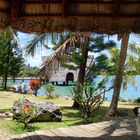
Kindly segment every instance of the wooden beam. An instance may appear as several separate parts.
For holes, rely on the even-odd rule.
[[[67,17],[68,16],[69,6],[69,0],[62,0],[62,10],[61,8],[62,13],[62,17]]]
[[[0,8],[0,12],[3,13],[7,13],[8,11],[9,10],[5,9]]]
[[[90,19],[95,18],[113,18],[111,14],[81,14],[77,15],[75,14],[71,14],[66,17],[68,18],[74,17],[77,18],[92,18]],[[49,18],[47,17],[51,18],[49,17],[54,18],[62,18],[62,15],[60,14],[48,14],[50,15],[42,14],[30,14],[32,15],[28,15],[20,16],[20,18]],[[132,18],[130,19],[138,18],[139,20],[140,16],[140,15],[134,14],[136,15],[120,15],[114,18]]]
[[[120,10],[120,8],[122,0],[115,0],[115,2],[113,12],[113,16],[116,16],[114,17],[119,16]]]
[[[20,4],[21,0],[11,0],[11,6],[10,4],[11,9],[10,16],[11,20],[15,20],[19,18],[20,14],[20,8],[21,2]]]
[[[74,4],[72,3],[78,4],[76,3],[83,4],[102,4],[100,5],[105,4],[114,4],[114,1],[98,1],[86,0],[78,1],[80,0],[77,1],[73,0],[69,0],[69,3]],[[49,0],[51,1],[44,0],[35,1],[37,0],[30,0],[32,1],[28,0],[27,1],[25,0],[24,1],[24,3],[29,4],[49,4],[47,3],[53,4],[58,3],[62,3],[62,0]],[[122,4],[140,4],[140,1],[124,1],[122,0]],[[114,0],[116,1],[118,0]]]
[[[70,4],[79,4],[77,3],[82,4],[114,4],[114,2],[113,1],[109,2],[111,1],[90,1],[92,0],[86,1],[88,0],[84,1],[78,1],[68,0],[63,0],[67,2],[68,1],[69,1]],[[49,1],[45,0],[35,1],[37,0],[33,1],[34,0],[30,1],[25,1],[22,3],[27,4],[49,4],[47,3],[52,4],[62,4],[62,0],[51,0]]]
[[[40,0],[38,1],[34,0],[36,1],[31,0],[33,1],[28,0],[28,1],[25,0],[24,3],[25,4],[56,4],[61,3],[61,0],[49,0],[51,1],[47,0]]]

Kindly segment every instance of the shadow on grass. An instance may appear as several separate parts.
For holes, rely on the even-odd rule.
[[[120,108],[118,109],[119,111],[120,112],[128,114],[128,116],[120,116],[110,117],[106,117],[106,114],[108,110],[108,107],[102,106],[101,107],[90,115],[92,116],[88,118],[86,117],[82,117],[82,112],[76,109],[72,109],[71,107],[64,107],[62,108],[63,116],[64,117],[66,117],[66,120],[69,121],[73,119],[77,119],[78,120],[74,123],[70,125],[72,126],[73,125],[82,125],[92,123],[103,122],[101,121],[117,120],[127,118],[134,118],[135,116],[132,110],[132,108]]]
[[[11,112],[12,111],[10,107],[9,109],[0,109],[0,113]]]
[[[77,109],[73,109],[72,107],[64,106],[66,107],[61,107],[62,113],[64,117],[69,118],[76,118],[79,117],[77,118],[81,117],[81,111]]]
[[[35,126],[31,126],[29,122],[28,128],[27,126],[26,131],[28,132],[32,132],[40,129],[38,128],[40,127]]]
[[[66,122],[71,122],[69,121],[73,122],[68,126],[79,125],[87,124],[91,123],[103,121],[107,120],[107,118],[105,116],[106,113],[108,108],[106,107],[100,107],[99,110],[97,110],[90,115],[92,116],[88,118],[83,116],[82,113],[82,111],[77,109],[73,109],[72,107],[63,107],[61,108],[63,116],[65,123]]]
[[[125,103],[124,101],[124,103],[122,102],[118,104],[122,105],[126,105],[127,107],[127,105],[132,106],[140,106],[140,103],[136,102]]]
[[[109,118],[105,117],[105,115],[108,109],[108,107],[102,106],[101,106],[98,111],[97,109],[95,112],[94,111],[90,118],[82,117],[82,113],[81,111],[77,109],[73,109],[72,107],[67,106],[63,106],[62,108],[61,106],[62,114],[62,122],[59,122],[61,123],[53,127],[55,128],[58,127],[64,127],[68,126],[67,127],[71,126],[82,125],[91,123],[95,123],[104,121],[115,120],[119,119],[119,117],[117,117]],[[40,127],[41,124],[39,124],[39,127],[37,125],[33,123],[29,123],[27,131],[29,132],[32,132],[40,129],[43,127]],[[123,111],[129,114],[128,118],[129,117],[135,118],[134,117],[134,115],[131,108],[120,108],[119,110]],[[20,133],[26,132],[26,130],[24,130],[23,131],[24,127],[19,125],[18,127],[15,123],[14,125],[15,125],[13,129],[23,129],[21,130],[22,132]],[[11,109],[1,109],[0,112],[6,112],[10,110]],[[16,131],[18,130],[14,130]],[[51,126],[51,123],[50,124]]]
[[[132,140],[136,139],[134,140],[139,140],[139,136],[133,134],[127,135],[127,134],[120,136],[114,136],[108,135],[107,139],[106,136],[95,136],[91,137],[85,136],[75,136],[77,135],[69,136],[60,136],[62,135],[58,136],[52,136],[54,135],[50,136],[47,136],[47,134],[45,135],[34,135],[30,136],[30,139],[29,138],[29,136],[27,136],[23,137],[22,140],[28,140],[27,139],[32,140],[86,140],[84,139],[89,140],[108,140],[106,139],[111,140],[123,140],[127,139]],[[22,138],[14,138],[12,139],[10,140],[21,140],[21,139]],[[71,133],[70,135],[72,135]]]
[[[9,92],[10,91],[14,92],[15,90],[15,88],[11,86],[7,86],[7,88],[5,90],[0,84],[0,91],[4,91]]]

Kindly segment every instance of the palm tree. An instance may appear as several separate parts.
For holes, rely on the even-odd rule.
[[[134,44],[129,44],[128,51],[128,55],[126,56],[126,60],[124,64],[124,70],[122,78],[122,86],[125,91],[127,88],[127,84],[130,83],[136,88],[135,78],[138,73],[139,75],[140,69],[140,49],[137,45],[133,43]],[[109,63],[109,64],[111,68],[110,73],[109,71],[108,75],[114,75],[117,70],[117,66],[119,61],[119,56],[120,50],[115,48],[114,48],[110,50],[111,57]],[[114,94],[114,97],[113,95],[112,101],[109,108],[107,115],[112,116],[116,115],[117,110],[117,106],[119,98],[119,94]]]
[[[43,63],[41,69],[40,69],[38,74],[41,76],[44,75],[45,72],[48,77],[51,74],[49,70],[51,70],[52,69],[50,63],[51,65],[54,61],[53,60],[57,59],[60,55],[64,55],[69,47],[74,46],[79,43],[82,39],[80,40],[81,37],[85,37],[87,38],[83,40],[90,40],[90,37],[86,35],[89,34],[91,35],[91,33],[70,33],[70,35],[66,37],[66,33],[60,34],[56,34],[58,35],[52,33],[52,37],[54,40],[54,36],[57,36],[57,44],[55,40],[55,45],[56,43],[58,47],[56,47],[55,53],[48,57]],[[134,84],[135,83],[132,77],[134,76],[135,72],[135,70],[133,71],[126,69],[124,69],[125,59],[126,59],[127,51],[127,46],[125,42],[124,42],[122,46],[126,46],[126,47],[122,47],[122,50],[120,55],[119,66],[118,65],[118,59],[116,59],[117,64],[112,70],[114,75],[117,70],[118,70],[116,77],[117,77],[116,83],[120,85],[114,85],[115,89],[114,96],[112,100],[112,102],[109,109],[110,110],[108,114],[115,114],[117,107],[120,91],[120,89],[122,81],[123,80],[123,87],[124,89],[127,88],[127,84],[126,83],[123,79],[122,77],[125,77],[125,79],[128,79]],[[30,44],[27,51],[33,54],[35,46],[38,46],[38,41],[39,39],[41,43],[42,42],[44,37],[42,37],[47,35],[45,34],[44,34],[40,36],[36,36],[36,38],[32,41],[34,42]],[[78,77],[77,86],[77,88],[79,84],[83,82],[85,73],[85,66],[82,64],[80,69],[81,71]],[[87,53],[90,49],[85,47],[83,47],[83,48],[80,49],[83,50],[83,54],[82,54],[86,59]],[[135,69],[137,66],[137,70],[140,69],[139,67],[139,63],[137,62],[135,62]],[[123,76],[123,69],[124,71],[124,73],[129,73]],[[102,46],[102,45],[98,43],[93,45],[96,46],[97,44]],[[131,61],[134,62],[134,60],[131,56]],[[125,67],[130,67],[130,65],[125,65]],[[82,62],[86,64],[86,60]],[[118,66],[118,68],[116,71],[116,67]],[[126,39],[127,40],[128,40],[127,36]],[[81,43],[84,46],[86,46],[87,45],[84,45]],[[57,69],[57,65],[55,68]],[[93,39],[92,37],[91,41]],[[90,47],[93,48],[93,47],[94,46]],[[137,50],[135,49],[134,49],[135,51]],[[89,44],[87,43],[88,44],[87,47]],[[79,46],[81,46],[80,44]]]
[[[43,76],[45,73],[48,77],[53,74],[51,74],[52,70],[52,65],[54,70],[54,66],[53,64],[57,58],[58,59],[61,55],[62,56],[66,55],[68,51],[67,50],[71,51],[70,48],[75,48],[72,50],[76,51],[74,50],[78,49],[78,53],[72,52],[75,54],[71,56],[75,56],[76,58],[74,62],[78,64],[79,72],[76,86],[77,88],[77,92],[81,92],[80,84],[81,85],[82,85],[85,79],[85,73],[87,60],[88,56],[88,52],[91,51],[95,53],[100,52],[103,50],[110,48],[115,46],[115,43],[111,41],[107,42],[104,42],[104,37],[103,35],[99,35],[87,32],[88,33],[79,33],[81,32],[72,33],[68,32],[70,33],[66,33],[60,34],[58,41],[56,44],[56,49],[54,53],[55,54],[50,55],[43,63],[40,70],[39,69],[38,75]],[[33,43],[30,43],[28,47],[27,45],[27,52],[33,54],[32,51],[34,51],[34,45],[37,44],[37,37],[36,35],[35,38],[33,41]],[[75,101],[73,107],[78,107],[78,105]],[[55,69],[59,68],[58,67],[58,65],[56,66],[55,64]],[[38,37],[39,39],[43,36],[39,37]],[[44,39],[43,41],[45,42]],[[73,60],[75,59],[70,59]],[[41,41],[40,39],[39,41]],[[70,57],[69,55],[68,57]]]

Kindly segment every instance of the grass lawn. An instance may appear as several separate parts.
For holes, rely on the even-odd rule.
[[[0,113],[3,112],[12,111],[11,109],[14,102],[16,100],[20,99],[25,98],[31,101],[32,102],[42,102],[49,101],[57,104],[60,105],[62,112],[63,115],[62,120],[61,122],[42,122],[30,123],[28,129],[24,129],[24,125],[23,124],[13,120],[5,120],[2,116],[0,119],[0,129],[2,128],[10,133],[20,134],[28,131],[31,131],[43,129],[47,129],[61,127],[68,127],[74,125],[85,124],[93,122],[96,122],[108,120],[109,119],[105,117],[105,115],[109,105],[109,102],[104,102],[106,103],[102,104],[101,108],[95,112],[91,118],[82,118],[81,114],[79,110],[73,109],[71,107],[73,103],[73,101],[62,98],[52,99],[48,99],[45,97],[37,97],[33,95],[25,95],[16,93],[9,91],[0,91]],[[119,103],[119,108],[123,109],[124,111],[128,113],[130,117],[134,117],[133,116],[132,108],[134,108],[135,104],[131,103]]]

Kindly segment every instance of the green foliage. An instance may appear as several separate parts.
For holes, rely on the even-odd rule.
[[[140,97],[136,99],[135,100],[136,103],[140,103]]]
[[[140,55],[138,53],[140,52],[138,46],[137,46],[130,44],[129,45],[129,49],[126,59],[124,67],[123,77],[123,81],[122,85],[124,92],[127,88],[129,82],[135,89],[137,89],[136,84],[136,83],[135,79],[137,74],[139,74],[140,70],[140,63],[139,59],[138,59]],[[119,56],[120,50],[117,48],[112,48],[109,50],[110,54],[110,58],[108,60],[108,65],[109,69],[110,70],[106,71],[106,76],[107,74],[110,75],[114,75],[116,72],[118,65]]]
[[[36,114],[36,108],[32,106],[29,104],[21,104],[21,102],[22,101],[18,100],[14,102],[14,108],[16,117],[15,115],[14,118],[16,118],[18,121],[23,123],[25,128],[27,128],[27,126],[30,120],[34,118],[35,118]]]
[[[36,74],[38,70],[38,68],[36,67],[24,67],[26,66],[22,67],[22,68],[19,74],[21,76],[30,77],[34,77]]]
[[[49,94],[49,97],[51,97],[51,94],[54,90],[54,86],[52,84],[48,84],[47,86],[46,84],[46,89]]]
[[[94,63],[91,68],[92,72],[93,70],[94,75],[101,75],[103,73],[110,71],[110,68],[108,64],[109,58],[104,54],[99,55],[101,56],[96,57]]]
[[[102,86],[104,85],[97,85],[90,83],[87,82],[82,85],[80,85],[81,90],[80,91],[82,92],[77,92],[77,88],[74,88],[72,92],[73,96],[74,96],[74,100],[78,102],[79,103],[83,113],[84,117],[91,117],[91,113],[92,115],[98,108],[99,110],[99,108],[101,104],[104,100],[105,91],[105,87]],[[102,90],[103,88],[103,92]]]
[[[92,43],[93,42],[90,46],[90,51],[95,52],[93,53],[98,53],[106,49],[109,49],[116,46],[116,44],[113,40],[111,41],[106,42],[105,43],[104,38],[106,36],[98,34],[94,34],[91,38]]]
[[[41,85],[39,84],[41,83],[35,82],[34,83],[34,87],[35,89],[39,89]]]
[[[78,109],[74,109],[70,107],[66,106],[67,107],[61,107],[62,112],[63,116],[63,120],[60,122],[37,122],[29,123],[28,127],[25,130],[24,125],[22,122],[17,122],[16,120],[12,120],[8,121],[3,119],[0,119],[0,124],[3,124],[4,127],[6,127],[6,129],[11,131],[12,133],[16,134],[20,134],[28,132],[31,132],[39,130],[55,129],[56,128],[64,127],[66,128],[72,126],[85,124],[98,122],[107,120],[106,119],[105,117],[104,117],[107,111],[107,109],[101,108],[99,110],[95,111],[94,117],[87,118],[83,118],[81,115],[81,114]],[[57,98],[58,102],[60,102],[59,99],[58,100]]]
[[[17,40],[15,40],[15,36],[14,36],[12,31],[9,28],[3,31],[0,31],[0,39],[1,37],[0,42],[0,68],[1,68],[0,72],[0,76],[4,77],[3,78],[3,84],[4,88],[6,88],[7,82],[7,77],[9,76],[10,78],[10,76],[14,77],[17,76],[20,71],[23,64],[23,60],[21,51],[17,48],[18,44]]]

